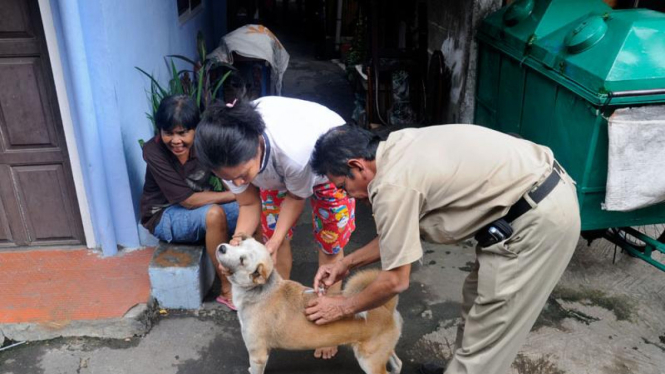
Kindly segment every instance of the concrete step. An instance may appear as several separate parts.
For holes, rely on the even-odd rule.
[[[149,267],[149,274],[151,286],[151,295],[162,308],[175,309],[196,309],[200,308],[204,297],[210,288],[215,278],[215,272],[211,261],[207,255],[203,245],[189,245],[160,242],[154,254]]]

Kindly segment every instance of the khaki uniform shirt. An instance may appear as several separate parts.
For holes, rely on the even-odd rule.
[[[411,263],[423,257],[420,239],[436,243],[455,243],[471,237],[483,226],[507,214],[510,207],[543,178],[551,172],[554,158],[550,148],[482,127],[473,125],[443,125],[417,129],[406,129],[392,133],[387,140],[380,143],[376,156],[376,175],[368,187],[368,191],[380,240],[382,269],[387,270]]]

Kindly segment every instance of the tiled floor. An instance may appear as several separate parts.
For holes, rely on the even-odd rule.
[[[109,257],[103,258],[99,252],[86,249],[71,249],[35,250],[20,252],[0,252],[0,323],[48,323],[113,318],[121,317],[136,304],[147,302],[150,295],[150,283],[148,273],[148,267],[155,248],[145,248]]]

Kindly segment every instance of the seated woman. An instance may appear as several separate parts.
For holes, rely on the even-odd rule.
[[[200,119],[199,111],[192,98],[183,95],[166,97],[162,101],[155,116],[155,123],[159,133],[143,145],[143,157],[147,164],[144,188],[140,205],[142,225],[159,239],[167,242],[188,243],[197,243],[204,240],[207,252],[221,280],[221,291],[217,301],[235,310],[231,297],[231,285],[220,271],[215,254],[216,247],[223,242],[227,242],[235,229],[238,213],[238,207],[233,193],[227,191],[221,192],[213,191],[212,174],[200,165],[193,147],[196,127]]]

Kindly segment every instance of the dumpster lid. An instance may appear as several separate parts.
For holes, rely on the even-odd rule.
[[[622,97],[626,103],[632,99],[634,103],[644,101],[649,94],[665,96],[665,14],[647,9],[633,9],[610,12],[603,14],[591,14],[554,32],[542,39],[534,42],[531,55],[536,60],[574,84],[571,89],[587,96],[591,95],[598,100]],[[579,90],[573,86],[579,86]]]
[[[535,40],[541,39],[564,26],[572,22],[576,21],[592,12],[601,13],[612,11],[610,7],[601,0],[516,0],[509,6],[505,7],[490,15],[483,22],[479,30],[479,37],[483,38],[491,44],[498,45],[503,49],[507,49],[510,54],[518,58],[522,57],[528,50],[529,45]]]

